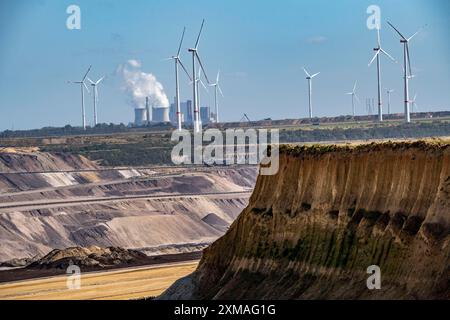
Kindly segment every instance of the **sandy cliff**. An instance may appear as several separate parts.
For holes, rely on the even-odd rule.
[[[178,281],[163,294],[161,298],[208,299],[212,298],[233,299],[251,298],[276,299],[342,299],[368,299],[449,298],[450,208],[450,147],[449,143],[407,142],[338,147],[334,146],[306,147],[283,147],[280,152],[280,170],[275,176],[259,176],[249,203],[225,235],[206,249],[198,269],[191,275]],[[367,267],[371,265],[379,265],[381,272],[381,290],[367,290]]]

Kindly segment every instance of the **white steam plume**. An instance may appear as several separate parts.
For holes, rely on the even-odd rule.
[[[140,61],[134,60],[128,60],[126,63],[119,66],[118,70],[122,75],[125,82],[125,86],[124,88],[130,96],[135,107],[144,107],[146,97],[149,97],[150,104],[156,107],[169,107],[169,101],[164,91],[164,89],[161,83],[157,81],[156,77],[152,74],[141,71],[141,65]]]

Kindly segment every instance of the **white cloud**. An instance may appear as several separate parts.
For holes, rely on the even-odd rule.
[[[132,67],[136,68],[140,68],[141,66],[141,62],[137,60],[133,59],[131,59],[127,61],[127,65],[128,64]]]

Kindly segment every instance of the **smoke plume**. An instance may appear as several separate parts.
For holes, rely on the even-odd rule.
[[[149,103],[155,107],[169,107],[169,101],[164,91],[164,89],[161,83],[157,81],[156,77],[150,73],[146,73],[141,70],[141,65],[140,61],[134,60],[128,60],[126,63],[119,66],[118,71],[122,74],[125,84],[124,89],[129,95],[135,107],[144,107],[146,97],[149,97]]]

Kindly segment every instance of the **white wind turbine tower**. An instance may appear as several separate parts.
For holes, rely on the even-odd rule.
[[[387,22],[400,36],[400,43],[403,43],[403,60],[404,64],[403,68],[404,74],[404,104],[405,120],[408,124],[410,122],[409,93],[409,79],[413,77],[411,69],[410,57],[408,44],[410,40],[416,36],[424,27],[421,28],[411,36],[408,38],[404,37],[389,21]]]
[[[85,83],[85,80],[92,66],[89,66],[88,70],[87,71],[83,77],[81,81],[68,81],[68,83],[80,84],[81,92],[81,99],[82,119],[82,124],[83,130],[86,130],[86,119],[85,115],[84,98],[84,88],[89,92],[89,90]]]
[[[197,81],[196,66],[196,60],[199,64],[200,68],[204,75],[209,85],[210,81],[209,81],[198,53],[198,46],[201,34],[204,24],[205,20],[203,19],[201,26],[194,48],[189,48],[188,51],[192,53],[192,73],[193,95],[194,117],[194,132],[200,132],[199,108],[198,99]]]
[[[371,67],[370,66],[376,58],[377,60],[377,87],[378,107],[378,119],[379,121],[383,121],[382,99],[381,90],[381,68],[380,53],[384,54],[393,61],[396,62],[396,60],[383,49],[381,48],[380,31],[380,26],[378,25],[376,29],[377,29],[377,42],[378,46],[372,50],[376,51],[376,52],[374,56],[367,66]]]
[[[391,93],[394,92],[394,89],[386,89],[386,91],[388,99],[388,114],[392,113],[391,112]]]
[[[214,87],[214,94],[215,112],[215,123],[219,123],[219,119],[218,100],[218,91],[222,96],[222,97],[224,96],[220,86],[219,84],[220,70],[219,70],[217,74],[215,83],[209,85]]]
[[[105,78],[103,77],[102,77],[95,82],[93,81],[88,77],[87,78],[91,85],[93,90],[93,96],[94,114],[94,126],[96,126],[98,122],[97,108],[98,96],[98,92],[97,87],[100,82]]]
[[[311,120],[313,116],[312,107],[312,79],[321,73],[319,72],[312,75],[309,74],[305,67],[303,67],[303,69],[307,77],[306,78],[308,81],[308,90],[309,96],[308,94],[309,108],[309,117]]]
[[[355,115],[355,105],[354,101],[355,97],[356,99],[359,104],[359,99],[357,95],[356,96],[356,91],[357,81],[355,81],[354,86],[352,92],[345,93],[348,95],[351,95],[352,101],[352,112],[353,118]]]
[[[175,74],[176,94],[177,120],[178,130],[181,131],[182,127],[182,122],[181,111],[180,102],[179,83],[179,72],[178,65],[181,65],[182,68],[185,72],[190,80],[191,80],[191,78],[188,72],[185,67],[181,61],[180,56],[180,52],[186,28],[184,27],[178,49],[177,54],[165,60],[174,60],[175,62]]]

